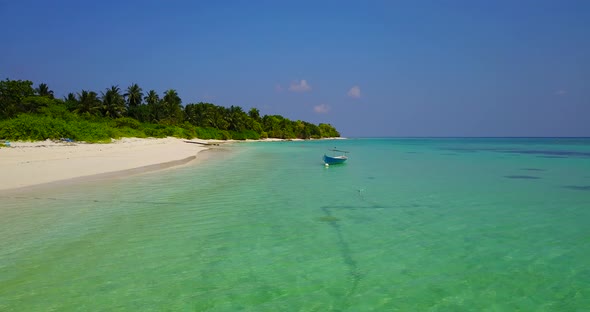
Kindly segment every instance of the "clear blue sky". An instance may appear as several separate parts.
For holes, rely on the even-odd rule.
[[[590,136],[590,1],[283,1],[20,1],[0,1],[0,78],[23,79],[46,83],[59,96],[85,89],[99,92],[112,85],[119,85],[123,90],[132,83],[138,83],[144,91],[176,89],[185,104],[203,101],[225,106],[258,107],[262,114],[279,114],[291,119],[331,123],[345,136]]]

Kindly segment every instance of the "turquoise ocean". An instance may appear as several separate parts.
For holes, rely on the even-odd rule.
[[[21,192],[0,192],[0,311],[590,311],[590,139],[541,138],[429,139],[374,139],[239,143],[223,146],[201,153],[202,161],[182,167],[133,176],[60,185]],[[333,147],[351,152],[347,164],[324,167],[321,156]]]

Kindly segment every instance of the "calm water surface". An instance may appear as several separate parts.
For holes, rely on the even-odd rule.
[[[352,140],[237,144],[210,152],[212,157],[203,163],[160,172],[112,180],[88,182],[23,193],[0,193],[0,311],[177,311],[584,311],[590,309],[590,139],[356,139]],[[351,151],[348,164],[324,168],[321,157],[326,149],[335,147]]]

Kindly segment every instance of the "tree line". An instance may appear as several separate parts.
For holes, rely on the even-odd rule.
[[[308,139],[340,136],[337,130],[329,124],[321,123],[317,125],[301,120],[293,121],[279,115],[260,115],[258,108],[251,108],[247,113],[239,106],[224,107],[209,103],[191,103],[184,105],[176,90],[172,89],[166,90],[161,96],[154,90],[149,90],[146,94],[138,84],[132,84],[123,91],[117,86],[112,86],[99,93],[89,90],[82,90],[76,93],[69,93],[61,99],[54,97],[54,92],[43,82],[34,88],[32,80],[0,80],[0,123],[19,118],[23,119],[22,115],[39,116],[55,119],[71,120],[75,118],[95,122],[100,122],[121,128],[126,127],[132,129],[168,129],[160,132],[182,132],[182,136],[189,136],[205,138],[240,139],[276,138],[287,139]],[[143,131],[145,135],[155,134],[166,135],[160,133]],[[11,135],[0,129],[0,133],[6,137]]]

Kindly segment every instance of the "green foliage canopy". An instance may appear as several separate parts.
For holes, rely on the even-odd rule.
[[[260,115],[258,108],[251,108],[247,113],[239,106],[224,107],[209,103],[190,103],[184,106],[176,90],[172,89],[166,90],[161,98],[155,90],[149,90],[145,96],[141,87],[137,84],[130,85],[123,94],[118,86],[109,87],[99,95],[92,90],[82,90],[77,93],[70,93],[62,99],[55,99],[53,91],[43,82],[34,89],[31,80],[0,80],[0,138],[16,140],[35,140],[56,139],[65,137],[80,141],[97,142],[108,141],[112,138],[129,137],[160,137],[173,136],[186,138],[219,139],[235,139],[239,140],[269,138],[296,139],[316,139],[326,137],[336,137],[341,136],[332,125],[323,123],[316,125],[301,120],[293,121],[279,115]]]

